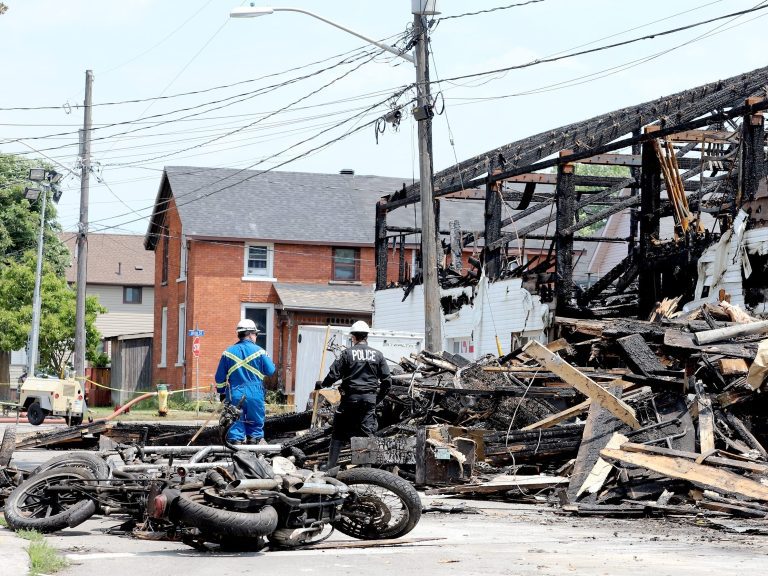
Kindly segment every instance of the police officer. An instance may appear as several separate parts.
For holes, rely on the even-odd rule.
[[[256,344],[258,329],[255,323],[249,319],[243,319],[236,326],[238,342],[227,348],[222,354],[215,377],[217,389],[222,398],[235,405],[239,404],[241,399],[245,397],[242,407],[242,414],[239,420],[232,425],[226,439],[235,444],[247,443],[252,444],[263,442],[263,429],[265,413],[265,402],[263,379],[275,373],[275,365],[264,350]]]
[[[388,365],[381,352],[368,346],[367,339],[370,329],[367,323],[358,320],[351,327],[352,347],[345,349],[332,365],[326,377],[315,385],[316,390],[330,386],[341,379],[340,391],[342,398],[335,414],[327,468],[335,467],[342,446],[353,436],[373,436],[377,429],[375,406],[382,401],[391,385],[390,372]]]

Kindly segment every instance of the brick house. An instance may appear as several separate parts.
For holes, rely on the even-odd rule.
[[[174,389],[194,386],[195,372],[189,328],[206,331],[200,342],[199,385],[212,384],[220,353],[235,340],[234,326],[242,318],[253,318],[264,330],[259,342],[269,353],[279,369],[270,386],[293,392],[298,325],[349,325],[359,319],[371,321],[376,268],[374,254],[375,208],[378,198],[403,186],[403,179],[348,174],[270,173],[213,168],[165,167],[144,244],[145,248],[156,252],[153,369],[153,382],[170,384]],[[389,216],[390,224],[408,226],[419,225],[412,208]],[[395,255],[389,267],[389,280],[395,280],[399,271]],[[405,246],[408,268],[414,265],[414,246]]]

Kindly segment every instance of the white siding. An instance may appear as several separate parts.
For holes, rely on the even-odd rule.
[[[123,304],[123,287],[107,285],[88,285],[87,294],[98,298],[101,305],[107,308],[108,312],[97,317],[96,324],[103,338],[110,338],[116,336],[128,334],[147,333],[153,331],[154,288],[149,286],[142,286],[142,304]]]
[[[445,350],[452,351],[452,340],[470,340],[474,347],[473,353],[476,358],[485,354],[497,354],[496,335],[500,338],[503,352],[511,351],[513,335],[531,337],[544,341],[546,337],[544,330],[548,327],[549,313],[547,306],[542,304],[538,296],[533,296],[523,288],[520,278],[488,283],[484,279],[475,287],[440,291],[442,296],[452,295],[457,296],[464,291],[473,297],[473,305],[465,305],[456,312],[443,319],[442,327]],[[374,300],[373,329],[423,333],[424,319],[422,286],[418,284],[403,302],[403,289],[376,290]]]

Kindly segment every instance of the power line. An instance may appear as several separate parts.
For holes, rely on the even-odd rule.
[[[351,56],[358,52],[370,53],[369,46],[365,45],[360,47],[294,67],[257,77],[221,85],[169,95],[161,95],[150,97],[93,103],[93,107],[122,105],[172,99],[189,96],[198,95],[239,86],[260,81],[266,79],[280,76],[307,68],[346,56]],[[0,107],[0,111],[29,111],[58,110],[64,108],[64,105],[45,105],[41,106],[28,106]],[[380,42],[388,41],[395,37],[402,36],[402,32],[381,39]],[[0,124],[1,125],[12,125],[10,124]]]
[[[174,114],[186,112],[204,107],[219,104],[223,105],[178,118],[161,121],[149,126],[144,126],[130,130],[93,139],[94,141],[107,139],[132,133],[194,117],[230,106],[318,75],[335,68],[346,64],[353,63],[371,54],[369,50],[361,56],[357,56],[353,58],[345,58],[331,65],[313,72],[278,83],[259,88],[255,90],[234,95],[228,97],[153,115],[137,120],[143,120],[168,116]],[[37,140],[44,139],[54,136],[62,136],[78,134],[78,131],[69,131],[39,136],[4,140],[1,144],[9,144],[25,140]],[[107,124],[94,128],[94,130],[134,124],[136,120],[130,120]],[[68,147],[63,145],[41,149],[47,151]]]
[[[455,15],[443,16],[435,19],[435,23],[439,23],[443,21],[490,13],[528,5],[541,2],[545,0],[528,0],[528,1],[517,3],[471,12],[464,13]]]
[[[607,68],[585,75],[580,76],[563,81],[515,93],[485,97],[459,98],[447,98],[451,100],[464,100],[467,101],[456,106],[469,104],[542,93],[568,88],[597,80],[643,64],[680,48],[701,40],[724,32],[728,30],[745,24],[756,19],[768,16],[768,14],[764,14],[721,30],[719,29],[727,25],[730,21],[698,36],[670,48]],[[731,19],[731,21],[735,20],[738,16]]]
[[[480,72],[452,77],[442,80],[442,82],[449,82],[488,75],[501,73],[566,59],[619,47],[635,43],[643,40],[650,39],[677,33],[728,18],[733,18],[751,13],[768,8],[763,2],[752,8],[723,15],[684,26],[659,32],[628,40],[559,56],[538,59],[522,64]]]
[[[293,106],[315,95],[340,81],[367,64],[378,54],[374,54],[369,58],[359,63],[354,67],[344,72],[321,86],[275,111],[274,112],[236,129],[194,145],[172,152],[154,156],[140,161],[125,163],[119,163],[114,165],[132,165],[136,163],[143,163],[150,162],[176,155],[184,152],[203,147],[252,127],[267,119],[287,110]]]
[[[378,120],[378,116],[369,122],[348,130],[344,133],[320,144],[293,157],[268,168],[246,176],[239,180],[192,198],[184,202],[179,202],[180,198],[196,194],[205,188],[211,188],[224,181],[237,176],[263,163],[312,140],[363,115],[359,114],[350,118],[341,121],[330,128],[323,130],[312,136],[294,144],[268,157],[262,159],[248,166],[208,184],[203,185],[193,190],[174,197],[176,207],[182,206],[202,199],[221,192],[293,162],[325,148],[375,124]],[[412,87],[408,86],[392,97],[379,102],[371,106],[367,111],[372,110],[392,100],[400,97]],[[146,218],[135,219],[108,226],[102,227],[101,231],[115,228],[145,219]],[[93,223],[123,217],[129,214],[121,214],[93,222]],[[170,209],[166,208],[156,213],[161,215]],[[148,208],[154,208],[154,204]]]

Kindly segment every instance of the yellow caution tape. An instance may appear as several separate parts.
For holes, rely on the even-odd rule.
[[[85,381],[100,388],[115,391],[139,395],[154,391],[148,390],[139,391],[135,390],[129,390],[111,387],[101,384],[86,378]],[[189,388],[176,390],[168,390],[168,394],[172,394],[191,391],[202,390],[211,391],[215,389],[214,385],[206,387]]]

